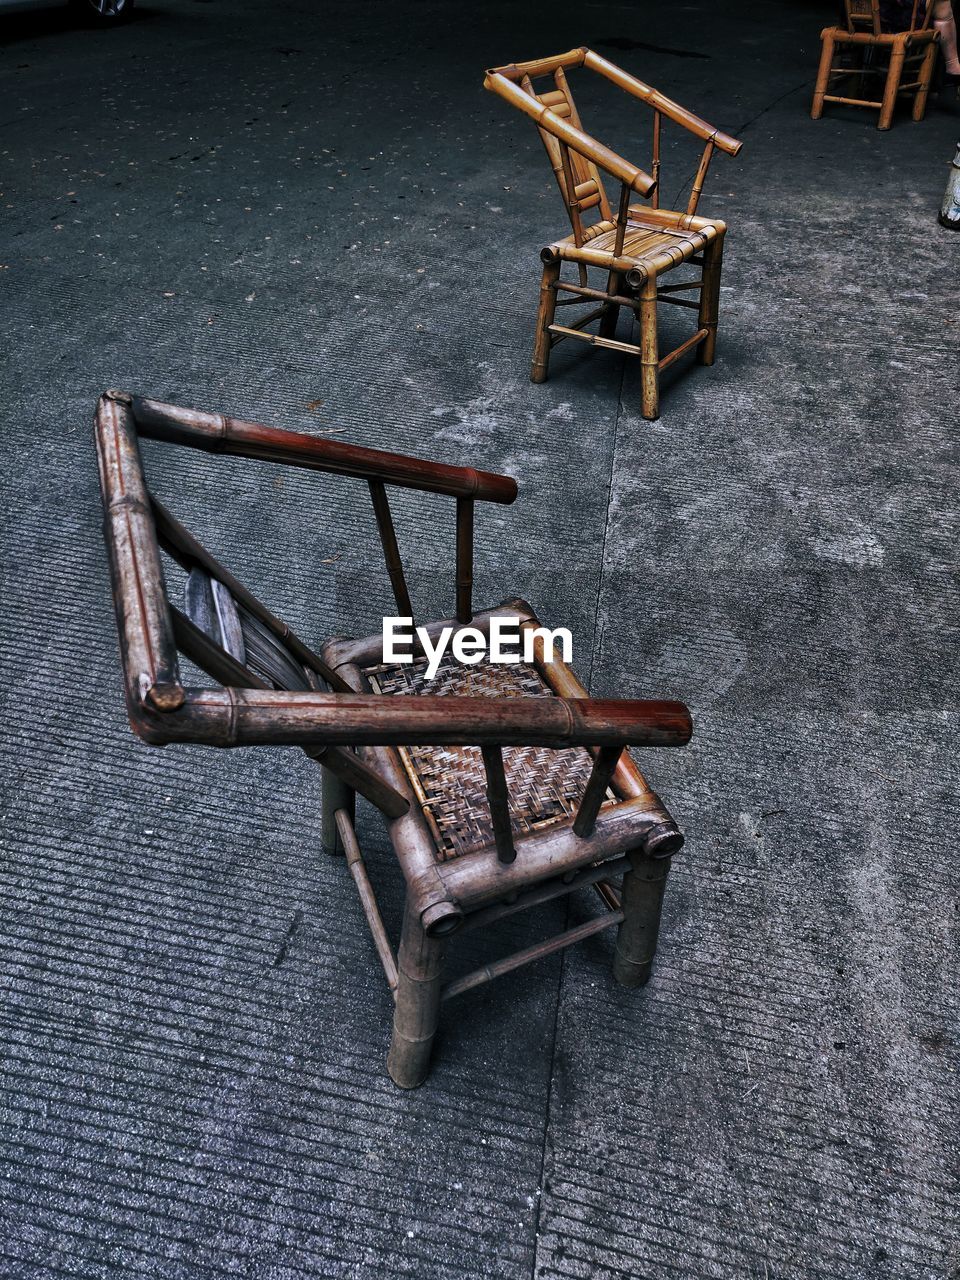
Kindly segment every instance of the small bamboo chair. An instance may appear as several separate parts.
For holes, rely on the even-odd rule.
[[[323,847],[345,854],[395,1005],[388,1072],[401,1087],[414,1088],[425,1079],[441,1004],[500,975],[616,925],[614,976],[627,987],[644,984],[650,976],[667,872],[684,838],[625,748],[683,745],[692,734],[689,713],[678,701],[591,699],[565,663],[548,660],[545,638],[529,605],[514,600],[475,615],[472,603],[472,546],[475,502],[512,503],[517,484],[509,477],[351,446],[110,391],[99,399],[95,422],[105,527],[131,727],[149,743],[191,742],[221,747],[279,744],[298,746],[323,768]],[[388,484],[456,497],[456,618],[429,628],[472,626],[488,636],[493,617],[508,618],[531,637],[532,662],[512,665],[445,663],[432,683],[425,680],[423,664],[384,663],[381,634],[362,640],[332,640],[315,654],[148,492],[138,442],[140,437],[366,480],[399,615],[412,614],[387,494]],[[450,938],[584,887],[593,885],[604,907],[600,916],[446,984],[443,979],[443,950]],[[390,944],[353,826],[357,792],[382,812],[407,886],[399,951]],[[186,574],[183,610],[171,603],[161,553]],[[178,652],[219,682],[216,688],[183,687]]]
[[[896,102],[899,95],[913,94],[912,119],[923,120],[935,65],[939,33],[931,26],[933,3],[914,0],[908,29],[897,32],[882,31],[880,0],[845,0],[846,26],[826,27],[821,34],[821,56],[811,110],[812,119],[821,119],[825,102],[867,107],[880,111],[878,128],[885,131],[891,127]],[[880,100],[865,97],[867,77],[880,77],[884,85]],[[854,81],[855,97],[827,92],[837,80]],[[904,82],[904,74],[915,77]],[[879,53],[879,65],[873,64]]]
[[[568,338],[640,357],[642,373],[641,402],[644,419],[659,417],[659,374],[693,350],[701,364],[714,363],[725,222],[695,216],[711,158],[717,149],[735,156],[743,145],[587,48],[580,48],[564,54],[488,70],[483,85],[535,120],[572,225],[572,233],[542,249],[543,270],[531,377],[534,382],[546,381],[551,347]],[[581,66],[596,72],[653,109],[653,170],[649,175],[585,133],[565,73]],[[684,213],[660,209],[661,138],[664,117],[680,125],[705,143]],[[698,311],[696,332],[675,349],[660,356],[657,329],[657,303],[693,308]],[[639,323],[639,344],[621,341],[614,336],[620,307],[633,311]],[[660,277],[683,263],[701,267],[700,280],[661,286]],[[554,323],[557,306],[597,304],[585,315],[566,325]],[[601,170],[621,182],[620,199],[615,215],[601,180]],[[605,288],[588,284],[588,268],[601,268],[606,274]],[[563,261],[577,264],[578,282],[560,279]],[[536,90],[533,81],[549,75],[553,83],[550,89]],[[631,204],[635,196],[650,197],[650,205]],[[677,296],[688,291],[699,291],[699,300]],[[587,325],[599,320],[597,333],[587,332]],[[559,291],[575,296],[558,302]]]

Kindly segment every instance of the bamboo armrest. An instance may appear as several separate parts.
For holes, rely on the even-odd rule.
[[[374,695],[229,688],[210,690],[186,689],[180,706],[160,712],[145,696],[128,699],[133,727],[144,740],[159,745],[180,741],[214,745],[381,746],[501,745],[567,747],[682,746],[692,736],[692,721],[686,705],[672,700],[619,700],[564,698],[497,699],[436,696],[397,699],[379,698]]]
[[[557,115],[535,97],[527,93],[499,70],[490,70],[484,80],[484,88],[496,93],[535,121],[539,127],[554,135],[563,143],[640,195],[649,197],[657,185],[651,176],[561,117]]]
[[[437,463],[404,455],[332,441],[289,430],[283,430],[214,413],[190,410],[121,392],[109,392],[107,396],[130,404],[140,436],[194,447],[203,451],[234,455],[393,484],[407,488],[505,504],[512,503],[518,494],[514,478],[469,468]]]
[[[716,147],[730,155],[736,155],[742,147],[742,142],[724,133],[685,108],[589,49],[583,49],[583,65],[600,74],[627,92],[645,102],[650,106],[705,141],[712,141]]]
[[[586,48],[580,47],[564,53],[521,63],[515,63],[489,69],[487,75],[500,75],[510,80],[519,82],[525,75],[534,78],[554,72],[558,67],[569,68],[583,65]]]

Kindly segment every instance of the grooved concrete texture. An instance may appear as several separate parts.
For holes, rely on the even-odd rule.
[[[76,30],[56,11],[0,24],[7,569],[3,593],[5,846],[0,917],[3,1045],[0,1276],[14,1278],[584,1277],[944,1280],[958,1273],[956,855],[957,239],[934,223],[958,123],[942,106],[881,136],[866,113],[833,110],[817,125],[806,116],[827,4],[606,4],[281,3],[167,0],[112,34]],[[688,751],[649,753],[645,765],[690,836],[672,877],[656,981],[642,994],[611,985],[609,935],[449,1005],[431,1081],[408,1096],[385,1079],[389,1004],[345,868],[319,853],[317,774],[294,752],[152,751],[132,739],[122,709],[89,422],[96,394],[107,384],[519,476],[521,501],[480,513],[478,600],[519,591],[576,632],[577,664],[595,692],[683,696],[699,726]],[[563,346],[545,387],[527,383],[540,247],[564,222],[533,128],[479,88],[483,66],[589,42],[746,141],[740,160],[717,158],[703,208],[730,221],[718,364],[669,377],[658,424],[641,421],[636,366]],[[147,467],[167,501],[307,637],[369,630],[389,604],[362,487],[150,447]],[[425,613],[452,599],[451,503],[404,496],[397,523]],[[648,119],[641,108],[583,83],[580,106],[598,133],[643,160]],[[558,904],[458,950],[463,967],[564,925]],[[377,821],[363,810],[360,828],[395,929],[400,885]],[[694,152],[670,142],[665,198],[693,171]]]

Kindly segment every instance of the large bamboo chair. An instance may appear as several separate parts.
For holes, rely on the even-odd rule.
[[[640,357],[642,373],[641,406],[645,419],[659,417],[659,375],[690,351],[706,366],[714,363],[725,222],[696,216],[711,157],[717,149],[735,156],[743,145],[587,48],[579,48],[564,54],[488,70],[483,85],[535,120],[572,226],[572,232],[542,249],[543,268],[531,378],[535,382],[546,381],[551,347],[569,338]],[[596,72],[653,109],[652,166],[650,175],[585,133],[565,73],[581,66]],[[684,213],[660,208],[661,138],[664,117],[680,125],[705,143]],[[657,326],[658,302],[697,310],[697,331],[676,349],[660,355]],[[620,307],[633,312],[639,322],[639,343],[621,341],[614,336]],[[686,283],[660,284],[661,277],[680,265],[700,267],[700,278]],[[554,323],[557,306],[597,304],[585,315],[568,324]],[[620,197],[615,214],[601,179],[601,171],[620,181]],[[560,279],[564,261],[577,265],[577,282]],[[600,268],[605,274],[605,285],[589,284],[588,268]],[[535,88],[534,81],[550,76],[549,88]],[[638,196],[651,198],[649,205],[631,203]],[[699,291],[699,299],[677,296]],[[586,330],[596,319],[597,333]],[[574,297],[557,300],[561,291]]]
[[[914,0],[908,29],[896,32],[883,31],[879,0],[845,0],[846,25],[825,28],[821,34],[821,56],[811,110],[812,119],[821,119],[825,102],[867,107],[879,111],[878,129],[890,129],[898,96],[913,94],[912,119],[923,120],[935,65],[939,33],[931,26],[933,1]],[[881,98],[866,97],[871,79],[883,82]],[[856,96],[829,91],[838,81],[851,85]]]
[[[285,744],[299,747],[323,768],[323,847],[346,857],[396,1007],[387,1069],[398,1086],[413,1088],[425,1079],[441,1004],[516,968],[616,925],[614,976],[626,986],[642,985],[650,977],[667,872],[684,838],[626,748],[683,745],[691,735],[690,714],[678,701],[591,699],[567,664],[549,660],[547,641],[530,607],[517,599],[475,614],[472,602],[472,546],[475,503],[514,501],[517,484],[509,477],[352,446],[109,391],[98,402],[95,425],[105,523],[128,711],[133,729],[151,745],[182,742],[227,747]],[[510,618],[531,641],[533,661],[509,666],[445,662],[433,683],[424,679],[424,663],[385,663],[381,634],[362,640],[333,639],[317,654],[218,561],[149,491],[138,445],[141,438],[366,480],[399,615],[413,615],[386,489],[395,485],[456,498],[456,617],[445,624],[489,634],[492,618]],[[587,886],[595,887],[603,907],[600,916],[455,980],[444,982],[443,952],[452,937]],[[382,813],[407,886],[399,950],[388,938],[354,828],[355,795],[360,794]],[[218,687],[187,687],[181,676],[178,653],[208,674]],[[183,609],[172,602],[166,580],[177,568],[185,576]]]

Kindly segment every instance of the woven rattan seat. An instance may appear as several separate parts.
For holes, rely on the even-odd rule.
[[[496,844],[481,748],[470,745],[450,747],[401,747],[399,753],[444,861]],[[503,760],[509,798],[508,806],[512,832],[519,836],[574,818],[592,772],[593,760],[583,747],[553,750],[530,746],[504,747]],[[364,673],[377,693],[399,696],[420,695],[507,698],[556,696],[533,665],[460,664],[447,655],[431,681],[425,680],[426,660],[403,666],[378,665],[367,669]],[[605,804],[614,802],[610,793]]]
[[[645,221],[641,210],[631,209],[620,254],[623,259],[630,259],[635,267],[662,270],[665,261],[677,265],[690,260],[723,234],[725,224],[718,220],[712,222],[699,218],[678,216],[678,222],[683,223],[674,229]],[[584,229],[582,243],[595,252],[614,253],[618,231],[616,224],[610,221],[600,221]],[[553,256],[572,261],[581,260],[575,235],[571,234],[545,247],[542,256]]]
[[[344,854],[395,1005],[388,1069],[395,1082],[410,1089],[426,1078],[441,1002],[613,926],[617,928],[612,972],[624,986],[641,986],[651,975],[666,876],[684,838],[627,748],[683,745],[692,731],[685,706],[665,699],[592,699],[570,668],[552,652],[553,634],[540,626],[530,606],[516,599],[477,613],[472,603],[474,514],[477,502],[512,503],[518,491],[512,477],[372,450],[110,391],[99,400],[95,432],[128,715],[135,731],[150,744],[193,743],[215,747],[297,746],[322,770],[322,845],[330,854]],[[389,614],[411,619],[412,611],[386,486],[455,498],[455,617],[421,625],[418,655],[442,636],[451,644],[433,679],[412,648],[385,648],[382,631],[362,639],[332,638],[316,654],[154,497],[148,487],[138,442],[145,438],[185,448],[290,466],[366,481],[394,598]],[[601,898],[600,914],[444,985],[444,948],[453,936],[591,885]],[[389,938],[353,824],[358,794],[381,812],[403,879],[405,898],[399,947]],[[460,662],[504,638],[509,631],[522,663]],[[204,672],[214,686],[185,684],[179,655]]]
[[[659,374],[689,352],[705,365],[714,363],[725,223],[695,216],[713,151],[736,155],[741,144],[589,49],[581,48],[559,55],[488,70],[484,85],[536,122],[571,224],[572,234],[551,243],[540,252],[543,266],[531,376],[536,383],[546,380],[551,349],[569,338],[641,358],[641,409],[645,419],[659,416]],[[647,173],[584,132],[566,74],[581,68],[592,70],[653,109],[651,174]],[[660,208],[662,121],[671,121],[705,143],[684,212]],[[698,318],[695,333],[670,352],[659,352],[657,309],[661,303],[694,309]],[[639,342],[617,339],[617,317],[624,307],[639,323]],[[660,278],[667,272],[686,263],[701,268],[700,277],[664,285]],[[611,203],[601,178],[601,170],[621,183],[619,205]],[[591,309],[564,324],[555,321],[558,306]],[[577,264],[577,281],[561,277],[565,261]],[[638,196],[650,198],[649,206],[631,204]],[[591,267],[604,273],[597,281],[588,277]],[[597,320],[597,331],[587,330]]]

